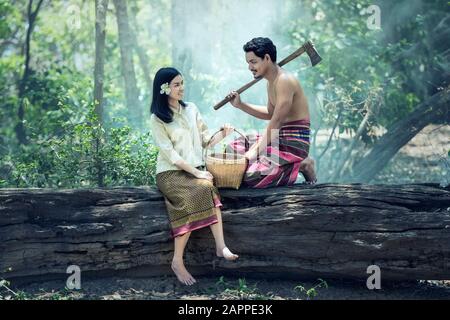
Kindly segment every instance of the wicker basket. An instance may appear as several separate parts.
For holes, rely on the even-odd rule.
[[[245,172],[247,168],[247,159],[242,155],[236,153],[232,154],[220,153],[213,153],[208,156],[208,148],[205,148],[205,161],[207,170],[214,176],[214,183],[217,188],[228,188],[239,189]],[[235,129],[233,130],[245,138],[245,150],[248,150],[249,144],[248,139],[241,133]],[[211,136],[208,145],[215,135],[222,131],[224,129],[221,129]]]

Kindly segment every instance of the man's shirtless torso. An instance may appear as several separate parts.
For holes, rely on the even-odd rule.
[[[279,67],[277,74],[273,81],[268,80],[267,85],[268,100],[267,107],[263,106],[255,106],[241,102],[239,95],[235,90],[226,97],[231,99],[232,105],[260,119],[269,120],[273,120],[277,103],[283,103],[283,101],[277,101],[277,89],[281,99],[285,98],[282,96],[288,94],[290,100],[288,105],[282,105],[284,109],[281,126],[286,123],[301,120],[305,120],[309,123],[310,118],[308,102],[303,90],[298,80],[293,75]],[[300,163],[298,170],[302,173],[305,178],[305,183],[313,184],[317,181],[314,168],[314,160],[308,156]],[[247,158],[248,153],[263,149],[258,144],[265,139],[260,139],[245,153]],[[238,139],[234,146],[229,150],[235,150],[238,148],[245,150],[243,142]],[[247,159],[253,159],[254,155],[250,154]],[[307,142],[301,144],[304,146],[310,144]],[[305,131],[304,136],[310,136]],[[278,80],[282,80],[277,86]],[[289,87],[281,87],[285,85]]]
[[[275,87],[279,78],[281,74],[286,75],[290,81],[293,88],[294,88],[293,101],[288,114],[284,121],[284,123],[298,120],[308,118],[310,117],[309,113],[309,109],[307,100],[303,90],[298,80],[291,74],[280,67],[278,75],[273,82],[267,82],[268,100],[268,112],[271,118],[273,115],[274,111],[277,100]]]

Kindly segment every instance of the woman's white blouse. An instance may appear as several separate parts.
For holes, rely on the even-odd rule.
[[[181,106],[179,111],[174,111],[172,123],[166,123],[153,114],[151,116],[151,130],[154,143],[159,148],[159,152],[157,160],[156,174],[170,170],[182,170],[175,165],[178,160],[182,159],[194,167],[204,165],[203,150],[206,146],[210,137],[208,129],[201,116],[196,105],[190,102],[184,107]]]

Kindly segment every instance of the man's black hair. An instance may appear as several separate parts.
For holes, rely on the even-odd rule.
[[[245,52],[249,52],[253,51],[255,55],[261,58],[264,58],[265,54],[269,54],[269,55],[271,59],[275,64],[277,55],[276,47],[273,43],[269,38],[259,37],[255,38],[254,38],[248,42],[242,47]]]

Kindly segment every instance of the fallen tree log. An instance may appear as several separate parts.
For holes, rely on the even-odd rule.
[[[186,263],[193,274],[229,274],[249,276],[315,278],[337,278],[368,279],[367,268],[371,265],[379,265],[382,279],[402,280],[407,279],[450,279],[450,189],[431,184],[409,185],[345,185],[321,184],[314,186],[298,186],[260,190],[222,190],[224,230],[228,246],[241,256],[236,262],[228,262],[214,256],[214,242],[209,228],[192,232],[186,251]],[[163,198],[153,187],[60,190],[46,189],[0,189],[0,278],[15,279],[27,277],[39,282],[46,276],[68,276],[65,271],[70,264],[79,266],[83,274],[99,276],[120,272],[130,276],[141,276],[171,274],[169,266],[173,250]]]

